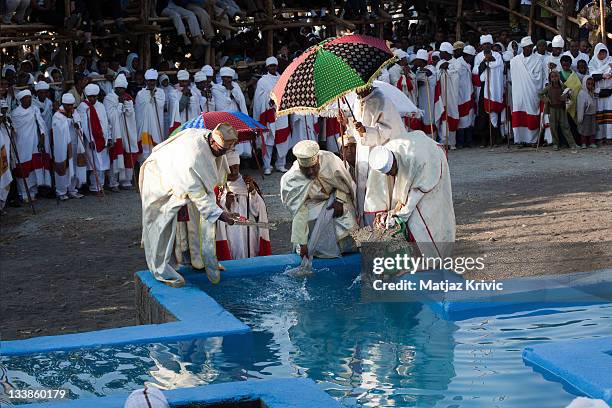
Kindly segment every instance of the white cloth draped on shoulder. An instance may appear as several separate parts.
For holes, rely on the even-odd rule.
[[[456,65],[450,61],[440,60],[437,67],[438,72],[435,92],[434,105],[435,119],[438,129],[439,139],[441,143],[447,143],[451,146],[456,145],[456,132],[459,122],[458,100],[459,78],[459,72]],[[444,63],[448,63],[448,69],[440,69]]]
[[[481,84],[485,83],[484,96],[484,108],[486,113],[491,113],[490,118],[491,122],[494,127],[498,127],[499,123],[499,114],[503,111],[504,107],[503,99],[504,93],[504,64],[502,55],[498,52],[492,51],[494,61],[489,62],[488,67],[479,75],[479,66],[484,61],[485,55],[482,51],[476,55],[473,70],[473,74],[477,77],[479,82],[477,90],[479,95],[481,90]],[[487,79],[490,82],[487,84]]]
[[[597,111],[596,115],[597,129],[596,139],[612,139],[612,95],[610,96],[597,98]],[[589,75],[600,74],[606,76],[612,76],[612,58],[607,48],[604,44],[600,43],[595,46],[594,54],[589,63]],[[599,93],[603,90],[609,93],[612,88],[612,77],[596,81],[596,92]],[[606,51],[606,56],[603,60],[599,59],[598,55],[600,51]]]
[[[164,109],[166,98],[165,92],[161,88],[156,88],[152,91],[147,89],[143,89],[139,91],[136,98],[135,109],[138,137],[138,141],[141,145],[143,159],[147,158],[155,146],[165,140],[167,136],[164,123]],[[169,107],[173,107],[170,103]]]
[[[86,182],[87,161],[85,155],[85,147],[75,128],[75,122],[79,128],[82,126],[80,116],[78,112],[74,111],[71,118],[67,117],[61,110],[54,114],[52,123],[53,135],[53,154],[56,188],[57,195],[64,195],[70,192],[74,193],[79,186]]]
[[[127,94],[123,103],[115,92],[111,92],[104,98],[104,105],[107,111],[113,144],[110,152],[110,156],[112,168],[112,174],[119,177],[120,182],[124,185],[131,185],[132,173],[139,154],[138,136],[135,113],[134,102]]]
[[[511,60],[510,65],[512,80],[512,124],[515,143],[536,143],[540,127],[540,100],[538,94],[545,86],[546,78],[546,73],[542,58],[540,56],[533,54],[527,57],[523,54],[519,54]]]
[[[8,128],[3,125],[5,124],[0,124],[0,211],[7,199],[8,194],[10,189],[10,185],[13,179],[11,169],[12,171],[13,164],[11,161],[11,146]]]

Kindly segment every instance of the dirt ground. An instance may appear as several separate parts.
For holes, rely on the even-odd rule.
[[[553,152],[550,148],[532,149],[473,149],[449,152],[457,226],[456,254],[486,255],[486,271],[476,277],[499,278],[547,273],[594,270],[612,266],[612,145],[597,149]],[[0,315],[3,340],[94,330],[135,324],[133,273],[146,267],[140,244],[140,202],[137,192],[110,193],[103,200],[92,197],[56,204],[54,200],[39,200],[36,204],[39,215],[33,216],[27,207],[8,210],[8,214],[0,219]],[[250,171],[263,189],[271,220],[282,226],[271,234],[273,253],[289,252],[290,216],[279,200],[279,172],[263,180]]]

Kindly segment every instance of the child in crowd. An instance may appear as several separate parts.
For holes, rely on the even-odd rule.
[[[578,96],[577,105],[577,119],[578,131],[581,137],[581,148],[586,149],[588,144],[592,148],[596,148],[595,138],[597,125],[595,117],[597,110],[597,103],[594,96],[595,82],[593,78],[587,75],[583,79],[582,84],[582,88]]]
[[[539,92],[540,97],[545,103],[545,108],[544,113],[549,115],[550,127],[554,149],[559,151],[559,129],[571,148],[576,150],[577,146],[571,132],[568,121],[566,111],[566,103],[569,99],[569,90],[565,92],[566,87],[561,81],[560,75],[558,71],[554,70],[549,73],[549,82],[543,90]]]

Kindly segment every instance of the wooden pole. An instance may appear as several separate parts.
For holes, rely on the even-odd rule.
[[[74,79],[74,61],[73,48],[72,41],[66,41],[66,63],[63,75],[63,79],[71,81]],[[71,17],[71,0],[64,0],[64,9],[65,17]]]
[[[266,39],[266,48],[268,57],[274,55],[274,37],[273,30],[271,30],[266,33],[267,38]],[[265,2],[267,19],[269,24],[273,24],[274,20],[274,8],[272,0],[266,0]]]
[[[531,2],[529,18],[528,35],[531,36],[533,35],[534,27],[535,7],[535,0]]]
[[[601,37],[601,41],[605,46],[607,43],[607,38],[605,26],[606,16],[606,4],[605,0],[601,0],[599,1],[600,5],[600,15]]]
[[[462,0],[458,0],[457,11],[456,32],[456,40],[460,42],[461,36],[461,22],[463,18],[462,13],[462,8],[463,2]]]

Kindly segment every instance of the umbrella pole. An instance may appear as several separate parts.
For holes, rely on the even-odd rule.
[[[342,123],[342,120],[341,120],[343,116],[340,104],[340,100],[338,98],[337,102],[338,110],[338,120],[340,127],[341,141],[342,145],[339,150],[342,157],[345,166],[345,168],[347,164],[343,149],[344,149],[345,144],[344,135],[344,131]]]
[[[263,180],[265,179],[264,174],[263,168],[262,167],[257,156],[257,154],[255,142],[255,138],[253,138],[252,137],[250,145],[251,143],[252,154],[255,159],[257,166]],[[265,142],[263,139],[262,143],[263,141],[265,146]]]

